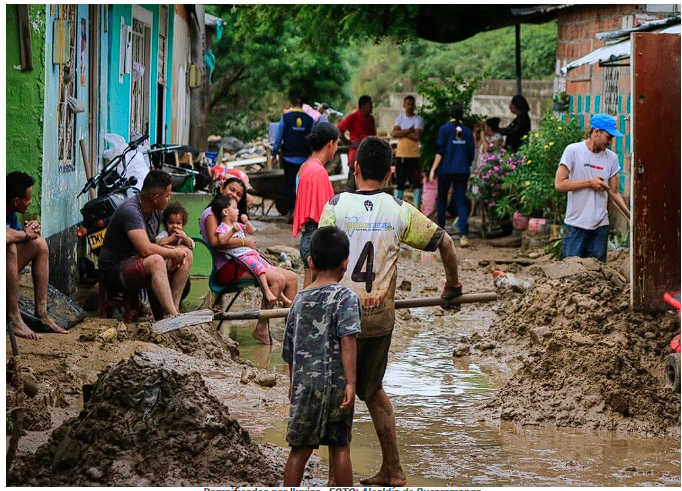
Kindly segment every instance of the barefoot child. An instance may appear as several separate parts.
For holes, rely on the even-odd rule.
[[[284,472],[283,487],[300,486],[306,464],[313,450],[321,445],[329,446],[330,464],[334,471],[334,483],[338,486],[353,486],[353,476],[349,450],[355,398],[356,337],[360,330],[361,305],[357,295],[348,288],[339,284],[348,266],[349,241],[345,233],[335,227],[321,227],[311,237],[309,264],[315,273],[315,280],[296,296],[286,323],[282,353],[283,360],[288,363],[291,383],[289,420],[286,438],[291,448]]]
[[[156,236],[156,243],[159,245],[178,245],[183,244],[193,250],[195,246],[194,242],[183,230],[188,221],[189,215],[184,206],[176,201],[167,205],[162,214],[162,222],[165,229]]]
[[[365,401],[371,415],[382,453],[382,463],[378,474],[361,480],[362,484],[384,486],[404,486],[407,480],[401,465],[396,436],[395,414],[382,382],[386,370],[395,318],[394,303],[398,261],[402,243],[421,250],[439,250],[445,274],[445,287],[441,295],[446,301],[462,294],[462,287],[458,277],[457,256],[452,238],[411,205],[382,191],[383,184],[390,178],[393,151],[387,142],[373,135],[365,138],[358,149],[354,174],[358,190],[335,195],[326,205],[319,222],[320,227],[334,225],[347,232],[350,244],[350,264],[341,282],[357,293],[363,307],[362,320],[362,331],[357,340],[356,392],[359,399]]]
[[[238,222],[240,215],[236,200],[230,196],[221,196],[213,200],[212,211],[221,222],[218,226],[215,233],[220,245],[228,249],[230,253],[245,262],[253,274],[259,278],[267,302],[272,306],[278,298],[286,305],[291,305],[291,300],[285,296],[285,277],[276,270],[254,249],[245,246],[245,232],[253,235],[254,229],[246,215],[241,216],[243,223]],[[242,239],[242,246],[234,248],[228,248],[228,241],[233,237]]]

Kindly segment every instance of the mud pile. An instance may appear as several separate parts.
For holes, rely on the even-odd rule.
[[[144,355],[131,357],[107,368],[100,375],[89,400],[79,415],[64,423],[53,432],[49,441],[34,454],[25,456],[16,463],[7,480],[8,485],[53,486],[193,486],[216,485],[227,486],[254,485],[277,486],[281,478],[283,461],[277,462],[266,456],[261,449],[228,413],[228,408],[211,395],[198,373],[181,374],[149,361]]]
[[[580,268],[566,259],[563,266],[576,274],[555,275],[555,279],[541,277],[534,287],[521,296],[508,301],[500,312],[500,318],[491,325],[488,337],[479,346],[493,347],[489,352],[502,359],[505,350],[513,352],[515,347],[526,347],[528,354],[520,367],[487,407],[502,419],[525,425],[552,424],[563,427],[579,427],[634,431],[654,435],[667,434],[680,435],[680,395],[664,387],[663,366],[668,344],[679,329],[679,314],[667,312],[652,315],[633,311],[629,307],[629,286],[623,276],[608,266],[583,260]]]
[[[153,333],[151,322],[139,323],[135,332],[130,336],[134,339],[152,343],[172,349],[197,357],[218,360],[238,360],[240,354],[237,342],[229,338],[225,338],[210,324],[204,324],[186,327],[160,334]]]

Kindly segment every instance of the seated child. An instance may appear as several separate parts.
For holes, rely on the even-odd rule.
[[[187,223],[189,216],[187,210],[179,202],[174,202],[167,205],[162,214],[162,221],[164,228],[156,237],[156,243],[159,245],[177,245],[184,244],[190,249],[194,249],[195,245],[193,240],[182,230]]]
[[[347,269],[349,254],[349,240],[344,232],[332,225],[317,229],[311,237],[309,264],[315,275],[314,281],[296,296],[286,323],[282,353],[283,360],[289,364],[290,382],[290,409],[286,440],[292,448],[285,467],[283,486],[300,486],[306,464],[313,450],[322,445],[328,445],[335,486],[353,486],[353,477],[349,448],[354,408],[357,352],[356,337],[360,330],[361,305],[357,295],[339,283]]]
[[[255,250],[244,245],[245,233],[253,234],[254,228],[244,213],[241,218],[244,223],[239,223],[239,210],[237,206],[237,201],[233,196],[218,196],[211,205],[212,212],[221,222],[217,228],[215,233],[220,244],[226,247],[232,255],[237,257],[245,263],[254,276],[259,277],[267,301],[271,307],[278,298],[287,306],[291,304],[291,300],[285,296],[285,291],[287,280],[279,270],[275,268]],[[242,246],[234,248],[227,248],[228,241],[234,237],[242,239]]]

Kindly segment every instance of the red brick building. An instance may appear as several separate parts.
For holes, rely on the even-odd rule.
[[[584,64],[572,69],[564,74],[561,69],[598,49],[614,44],[607,39],[599,40],[596,34],[635,28],[647,22],[680,15],[680,5],[634,5],[593,4],[568,6],[557,11],[558,39],[556,61],[555,94],[566,92],[571,100],[568,111],[569,117],[578,119],[582,127],[588,128],[590,116],[597,113],[609,113],[616,118],[618,129],[626,136],[616,139],[612,148],[617,154],[621,165],[620,192],[625,195],[629,194],[629,173],[631,154],[631,133],[629,125],[629,115],[631,110],[630,87],[630,62],[629,58],[607,63]]]

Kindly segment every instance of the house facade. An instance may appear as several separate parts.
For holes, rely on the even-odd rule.
[[[625,136],[615,139],[612,149],[617,155],[620,163],[619,186],[620,193],[628,196],[630,188],[630,170],[632,155],[631,129],[629,116],[632,108],[631,91],[631,68],[629,59],[605,63],[585,63],[565,73],[565,66],[611,43],[606,39],[598,39],[597,34],[634,28],[644,23],[680,15],[679,5],[641,5],[591,4],[568,6],[557,11],[558,37],[554,89],[555,95],[565,91],[570,97],[568,117],[577,119],[582,127],[588,129],[591,115],[599,113],[608,113],[615,117],[618,130]],[[567,117],[565,112],[562,117]]]
[[[187,6],[99,4],[6,5],[7,171],[22,170],[35,177],[34,203],[27,212],[28,216],[40,219],[50,248],[50,283],[65,293],[73,293],[77,283],[77,257],[80,252],[76,230],[81,219],[80,210],[89,198],[88,194],[76,198],[86,181],[86,162],[90,173],[95,174],[103,165],[102,153],[107,147],[104,137],[107,133],[119,134],[127,141],[136,135],[149,134],[149,143],[188,143],[189,131],[176,129],[173,121],[179,119],[185,128],[190,119],[188,104],[179,117],[173,101],[187,93],[188,50],[190,45]],[[173,60],[176,48],[179,52],[178,63]]]

